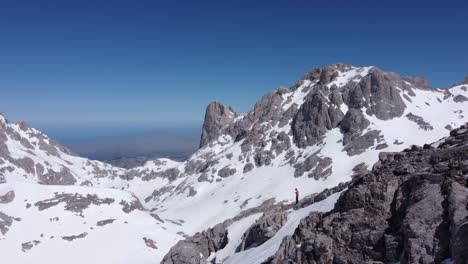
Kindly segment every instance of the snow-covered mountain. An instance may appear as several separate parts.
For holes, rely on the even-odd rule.
[[[317,194],[351,180],[352,176],[370,169],[378,159],[378,153],[398,151],[410,146],[434,142],[446,136],[450,130],[466,122],[465,111],[468,111],[468,84],[464,83],[445,89],[430,88],[423,78],[405,77],[373,67],[355,67],[343,64],[335,64],[322,69],[317,68],[308,73],[289,89],[279,89],[262,97],[250,112],[241,114],[218,102],[211,103],[207,108],[199,150],[184,162],[160,159],[148,162],[143,166],[127,170],[77,156],[45,135],[23,123],[10,123],[0,115],[0,183],[0,227],[2,234],[0,241],[0,251],[8,251],[8,259],[13,263],[30,263],[39,258],[50,263],[81,262],[96,259],[101,263],[128,263],[129,258],[138,263],[160,263],[171,247],[184,238],[190,239],[199,231],[212,230],[199,234],[206,241],[213,238],[213,230],[227,233],[230,247],[217,248],[216,243],[200,252],[195,252],[201,262],[207,259],[226,260],[236,251],[242,235],[248,227],[279,206],[292,202],[294,188],[298,187],[307,204],[286,221],[293,232],[299,220],[311,211],[331,209],[338,196],[328,191],[320,201],[314,198]],[[163,263],[177,263],[169,253]]]

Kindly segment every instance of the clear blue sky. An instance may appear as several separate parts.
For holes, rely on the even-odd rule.
[[[58,125],[202,122],[205,108],[210,101],[217,100],[233,106],[237,111],[247,111],[265,93],[281,86],[290,86],[309,69],[343,61],[357,66],[376,65],[385,70],[397,71],[405,75],[424,75],[433,86],[447,86],[461,81],[468,72],[468,1],[326,1],[276,0],[262,1],[227,0],[217,1],[182,1],[178,0],[148,1],[115,0],[39,1],[5,0],[0,2],[0,110],[13,120],[23,120],[42,125]]]

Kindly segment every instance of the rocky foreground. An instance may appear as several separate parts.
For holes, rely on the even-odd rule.
[[[355,175],[350,183],[339,188],[304,200],[302,207],[321,200],[332,193],[349,186],[341,195],[332,211],[327,213],[314,212],[302,220],[292,236],[285,236],[275,255],[263,262],[268,264],[291,263],[303,264],[328,263],[458,263],[468,263],[468,124],[452,131],[444,141],[420,147],[414,146],[401,152],[390,153],[384,152],[380,153],[379,160],[370,172]],[[206,263],[206,259],[215,252],[222,249],[228,242],[228,233],[224,223],[177,243],[166,256],[162,263]],[[250,250],[262,244],[269,239],[280,229],[287,219],[285,212],[290,206],[272,205],[245,233],[236,251]]]

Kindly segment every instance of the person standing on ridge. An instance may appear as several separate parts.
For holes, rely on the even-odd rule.
[[[295,188],[295,192],[296,202],[296,206],[298,204],[299,200],[299,192],[297,188]]]

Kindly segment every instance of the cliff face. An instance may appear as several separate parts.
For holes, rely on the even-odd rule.
[[[224,105],[218,102],[213,102],[208,105],[206,110],[203,127],[202,128],[202,132],[200,142],[200,147],[207,145],[211,141],[215,139],[220,136],[220,132],[223,127],[228,124],[237,116],[231,107],[224,106]]]

